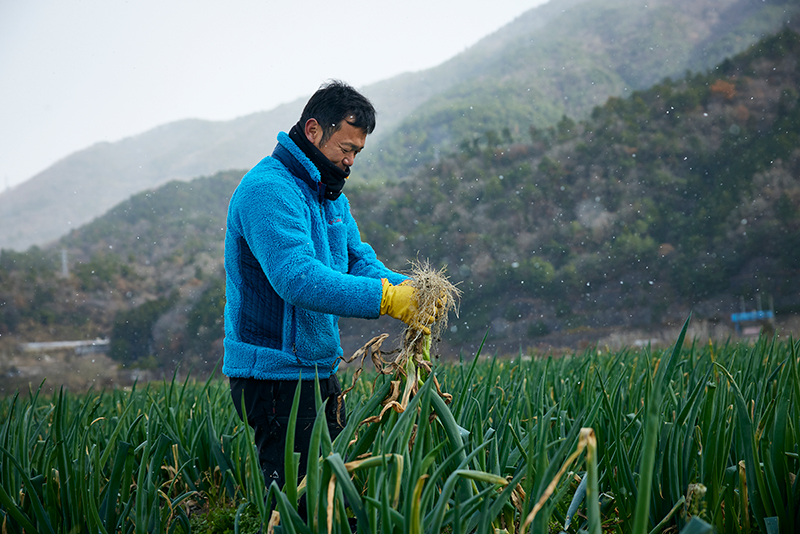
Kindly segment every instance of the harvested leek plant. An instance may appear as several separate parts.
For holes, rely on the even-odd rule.
[[[353,378],[353,384],[344,393],[352,390],[362,371],[364,359],[369,355],[378,374],[393,375],[392,385],[389,393],[381,403],[383,408],[379,415],[365,419],[362,423],[379,422],[390,408],[401,414],[408,406],[411,397],[417,393],[428,377],[432,377],[438,394],[448,403],[452,400],[452,395],[442,392],[438,381],[432,373],[431,349],[434,340],[439,340],[442,332],[446,329],[448,313],[452,310],[458,313],[458,303],[461,293],[446,277],[444,268],[437,270],[427,262],[412,262],[411,277],[405,284],[410,285],[417,290],[417,317],[402,332],[402,346],[399,351],[381,352],[381,346],[390,335],[384,334],[374,337],[355,353],[347,362],[361,359],[361,363]],[[422,324],[429,315],[432,308],[436,308],[436,321],[429,326],[430,334],[426,333],[416,325]],[[383,357],[392,354],[398,354],[394,360],[388,360]]]

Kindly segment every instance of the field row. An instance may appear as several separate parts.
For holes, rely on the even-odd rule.
[[[115,390],[76,395],[63,391],[51,399],[33,393],[0,400],[0,520],[4,532],[169,532],[254,530],[271,519],[266,503],[275,500],[281,518],[275,532],[452,532],[612,532],[642,534],[659,532],[794,533],[800,528],[799,446],[800,396],[797,344],[761,339],[755,346],[690,344],[679,338],[675,350],[602,352],[597,350],[556,358],[512,361],[478,356],[457,364],[442,364],[434,369],[442,389],[454,396],[448,406],[429,378],[401,413],[387,409],[380,422],[358,424],[381,413],[392,383],[389,377],[361,377],[347,397],[348,425],[332,443],[322,417],[315,426],[305,480],[298,486],[264,488],[251,432],[234,413],[227,381],[152,383],[129,391]],[[229,527],[199,519],[227,509]],[[297,472],[297,457],[288,455],[287,473]],[[295,510],[299,498],[308,504],[303,518]]]

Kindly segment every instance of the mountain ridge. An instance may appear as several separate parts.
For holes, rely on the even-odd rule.
[[[607,98],[652,85],[664,77],[681,76],[688,70],[701,72],[756,41],[755,34],[767,34],[781,26],[787,10],[795,13],[797,8],[779,2],[759,6],[747,0],[731,0],[719,2],[655,1],[644,4],[627,0],[617,0],[610,2],[575,2],[563,7],[534,38],[526,40],[514,28],[527,24],[525,15],[509,24],[505,45],[515,50],[502,62],[490,56],[484,59],[488,65],[481,75],[464,81],[430,99],[399,125],[391,137],[382,143],[380,154],[361,171],[385,178],[397,175],[408,175],[464,140],[471,141],[489,130],[507,128],[510,134],[525,133],[529,125],[540,127],[553,125],[564,115],[580,119]],[[451,61],[455,62],[470,55],[468,51]],[[492,35],[487,40],[502,38]]]
[[[617,40],[628,39],[631,65],[646,65],[652,81],[701,60],[684,55],[668,73],[659,61],[671,61],[669,54],[647,59],[640,50],[653,37],[640,31],[630,9],[640,13],[644,8],[632,0],[571,0],[545,4],[520,15],[512,22],[437,67],[414,73],[405,73],[362,89],[379,109],[379,125],[354,172],[370,180],[379,181],[407,176],[464,140],[472,142],[488,130],[509,127],[509,136],[524,136],[529,126],[545,127],[554,124],[564,114],[579,118],[610,96],[624,93],[625,74],[602,66],[612,60],[595,54]],[[22,249],[34,244],[45,244],[97,216],[134,193],[176,179],[185,180],[227,169],[248,169],[272,150],[275,132],[288,129],[300,113],[305,97],[269,110],[221,122],[187,119],[163,125],[114,143],[99,143],[65,158],[24,183],[0,194],[0,248]],[[757,33],[775,29],[784,12],[794,14],[800,9],[796,4],[774,0],[766,3],[747,0],[679,1],[677,8],[662,0],[647,3],[661,14],[653,20],[673,28],[672,15],[687,20],[684,11],[698,16],[692,33],[669,46],[684,46],[695,43],[696,56],[705,54],[708,62],[725,50],[738,51],[757,38]],[[563,66],[564,75],[521,77],[543,58],[548,58],[543,68],[553,71]],[[729,18],[721,21],[728,25],[738,17],[744,22],[719,34],[707,30],[708,24],[720,26],[719,10]],[[586,73],[597,75],[596,83],[579,82]]]

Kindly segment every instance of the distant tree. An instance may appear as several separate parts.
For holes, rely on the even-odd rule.
[[[505,144],[509,145],[513,143],[513,139],[510,128],[505,126],[502,130],[503,142],[504,140]]]
[[[715,81],[710,87],[711,93],[715,95],[720,95],[728,100],[732,100],[736,95],[736,90],[734,84],[724,80],[719,79]]]
[[[78,280],[82,289],[86,291],[93,291],[98,289],[107,287],[118,276],[126,277],[131,275],[131,270],[129,266],[122,263],[118,256],[101,252],[92,256],[91,260],[85,263],[80,263],[74,267],[73,271],[74,275]]]
[[[500,138],[495,130],[490,130],[485,133],[487,141],[487,149],[490,153],[494,151],[497,147],[501,146],[501,142]]]
[[[216,340],[224,336],[225,283],[223,277],[216,277],[210,283],[199,299],[191,309],[188,317],[187,330],[188,338],[199,352]]]
[[[149,356],[152,352],[151,347],[153,339],[153,327],[158,319],[174,304],[178,296],[176,292],[166,298],[161,298],[147,302],[131,310],[118,312],[115,318],[112,329],[109,352],[109,357],[126,365],[134,363],[138,360]]]
[[[563,115],[561,119],[556,126],[557,130],[558,136],[559,141],[563,141],[571,138],[576,135],[575,128],[577,123],[572,119],[565,115]]]

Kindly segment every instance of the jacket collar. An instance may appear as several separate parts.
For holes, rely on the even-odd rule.
[[[320,172],[312,162],[285,132],[278,133],[278,142],[271,156],[281,162],[289,171],[292,175],[306,183],[312,191],[316,192],[319,202],[322,203],[325,198],[325,192],[326,188],[325,184],[321,182]]]

